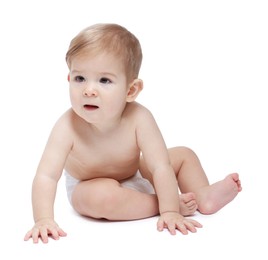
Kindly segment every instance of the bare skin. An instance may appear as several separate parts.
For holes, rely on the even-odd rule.
[[[230,174],[222,180],[210,185],[198,158],[193,151],[185,147],[175,147],[168,150],[173,167],[181,192],[178,202],[180,206],[180,214],[184,216],[193,215],[197,209],[203,214],[213,214],[219,210],[235,198],[238,193],[242,190],[241,184],[237,173]],[[73,196],[73,203],[74,207],[80,214],[97,218],[107,218],[113,220],[138,219],[158,215],[159,211],[157,199],[156,195],[142,193],[121,187],[117,181],[108,179],[102,179],[81,183],[75,190]],[[140,166],[140,170],[143,177],[148,179],[153,184],[152,177],[141,157]],[[110,196],[107,198],[103,191],[103,186],[104,182],[106,186],[105,193],[109,190],[109,194],[116,194],[118,191],[118,196],[111,198]],[[105,202],[109,205],[114,205],[109,209],[103,207]],[[101,197],[112,201],[99,201]],[[113,200],[117,197],[121,200],[114,202]],[[96,211],[98,205],[102,205],[99,210]],[[115,211],[115,205],[120,207]],[[87,198],[82,204],[83,198]],[[138,209],[133,212],[132,208]],[[131,208],[128,207],[132,204]],[[102,194],[99,194],[100,190]]]
[[[160,232],[166,227],[173,236],[177,230],[184,234],[195,231],[202,226],[199,222],[184,216],[193,215],[196,209],[205,214],[211,214],[219,210],[232,200],[242,189],[238,174],[234,173],[220,181],[210,185],[198,158],[193,151],[185,147],[176,147],[167,149],[161,133],[153,116],[148,109],[134,101],[143,87],[141,79],[128,80],[125,74],[125,68],[120,59],[109,53],[104,52],[93,56],[82,55],[73,58],[70,67],[70,73],[68,77],[70,84],[70,95],[72,107],[63,114],[56,123],[52,130],[38,167],[32,186],[32,196],[33,212],[35,224],[25,236],[25,240],[32,238],[35,244],[40,238],[44,243],[48,243],[48,236],[58,239],[66,234],[54,220],[54,203],[57,184],[64,169],[72,176],[80,181],[74,189],[72,196],[72,204],[75,210],[82,215],[98,219],[103,218],[110,220],[130,220],[146,218],[153,216],[160,215],[157,224],[157,228]],[[148,194],[122,187],[119,182],[135,175],[138,170],[144,178],[148,179],[154,187],[156,194]]]
[[[212,214],[218,211],[222,208],[227,204],[233,200],[236,196],[242,189],[238,174],[237,173],[233,173],[228,175],[224,178],[224,179],[213,184],[209,186],[204,187],[197,191],[196,192],[198,199],[197,204],[199,205],[198,208],[199,211],[204,214]]]
[[[196,204],[198,210],[203,214],[212,214],[216,212],[233,200],[242,189],[241,184],[238,173],[233,173],[228,175],[222,180],[210,185],[206,175],[198,158],[194,152],[190,149],[186,147],[175,147],[170,149],[169,150],[169,154],[172,165],[178,182],[178,185],[182,194],[187,194],[191,192],[194,194],[194,201]],[[143,159],[141,162],[141,174],[151,182],[153,181],[151,176],[148,170],[145,165]]]
[[[104,218],[112,220],[120,220],[139,219],[154,216],[159,214],[158,202],[156,194],[148,194],[122,187],[120,185],[117,181],[109,179],[101,179],[83,182],[76,187],[73,196],[73,206],[80,214],[96,218]],[[190,216],[194,214],[197,209],[197,204],[194,193],[190,192],[183,194],[179,194],[178,203],[180,207],[180,214],[184,216]],[[135,212],[129,208],[133,200],[133,205],[137,204]],[[106,198],[106,193],[108,190],[114,196]],[[111,205],[111,209],[103,208],[104,203]],[[81,202],[81,196],[86,198],[84,206]],[[114,194],[118,194],[119,201],[114,201],[111,199],[116,199]],[[102,196],[107,201],[98,201]],[[119,207],[116,211],[114,203],[118,204]],[[105,185],[105,192],[100,190],[103,190],[103,185]],[[95,194],[95,198],[91,195]],[[95,210],[99,207],[99,211]],[[110,210],[108,213],[105,211]]]
[[[197,209],[197,204],[195,196],[195,194],[191,192],[187,192],[189,193],[181,194],[179,196],[180,214],[184,216],[190,216],[194,214]]]

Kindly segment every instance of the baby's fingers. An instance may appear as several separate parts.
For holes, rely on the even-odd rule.
[[[197,231],[196,227],[201,228],[202,228],[202,225],[198,222],[194,220],[190,219],[186,219],[184,222],[184,224],[187,229],[188,230],[194,233]]]
[[[59,240],[60,237],[63,237],[67,235],[68,234],[61,229],[62,228],[56,228],[58,229],[54,229],[50,230],[51,237],[56,240]]]
[[[31,230],[27,232],[24,238],[24,241],[28,241],[32,236],[32,230]]]
[[[167,223],[167,226],[166,224],[168,231],[169,231],[171,235],[176,235],[176,226],[174,222],[169,222],[171,223]]]
[[[187,225],[184,224],[186,223],[178,223],[180,224],[176,224],[176,229],[180,231],[183,235],[187,235],[188,234],[188,230]]]
[[[58,233],[60,237],[64,237],[67,236],[67,233],[60,228],[58,229]]]
[[[26,241],[30,239],[31,237],[33,241],[33,243],[38,243],[39,237],[41,236],[42,238],[41,231],[37,228],[33,228],[32,230],[27,233],[24,240]]]
[[[164,229],[164,221],[160,218],[159,217],[157,224],[157,230],[159,231],[163,231]]]
[[[157,227],[158,231],[163,231],[164,228],[167,228],[171,235],[175,235],[176,233],[176,229],[178,229],[182,234],[186,234],[188,233],[186,228],[184,224],[181,222],[177,223],[174,221],[170,221],[172,220],[167,221],[163,220],[160,218],[157,223]]]
[[[50,233],[49,229],[45,227],[41,227],[43,228],[40,228],[40,236],[43,243],[48,243],[48,237]]]
[[[47,228],[41,227],[43,228],[38,228],[34,227],[32,230],[28,231],[24,238],[24,241],[28,241],[31,237],[33,241],[33,243],[38,243],[40,237],[43,243],[48,243],[48,239],[49,231],[48,232]]]

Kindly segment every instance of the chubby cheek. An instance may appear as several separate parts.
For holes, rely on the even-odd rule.
[[[79,101],[74,97],[72,96],[70,99],[71,107],[74,112],[80,117],[83,118],[84,114],[82,109],[80,105],[79,106]]]
[[[78,109],[76,108],[80,107],[80,96],[77,92],[72,90],[71,88],[69,92],[70,100],[72,107]]]
[[[126,101],[125,97],[118,97],[117,95],[117,98],[114,98],[108,101],[107,101],[106,105],[107,103],[107,110],[108,110],[110,114],[115,114],[122,113],[126,105]]]

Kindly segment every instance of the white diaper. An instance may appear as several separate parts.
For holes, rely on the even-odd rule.
[[[134,175],[134,176],[120,182],[121,186],[127,188],[128,188],[149,194],[155,194],[155,191],[151,183],[146,179],[142,177],[139,171]],[[81,181],[73,177],[66,171],[64,171],[64,172],[66,179],[65,183],[66,185],[67,196],[70,203],[72,204],[71,201],[72,194],[75,187],[75,186]]]

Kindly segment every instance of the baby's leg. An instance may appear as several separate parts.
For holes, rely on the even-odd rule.
[[[241,183],[239,179],[239,175],[237,173],[233,173],[228,175],[224,178],[224,179],[213,184],[199,189],[196,193],[197,193],[199,208],[198,208],[201,213],[206,214],[211,214],[216,212],[234,199],[238,193],[242,190]]]
[[[224,179],[211,185],[210,186],[205,173],[198,158],[194,152],[188,148],[184,147],[174,147],[176,148],[169,149],[170,159],[176,175],[178,182],[179,187],[182,193],[195,192],[198,209],[201,213],[206,214],[211,214],[216,212],[234,199],[238,193],[242,190],[240,181],[237,173],[231,174]]]
[[[189,216],[194,214],[194,213],[197,209],[196,195],[192,192],[186,192],[179,195],[178,202],[180,206],[180,214],[184,216]],[[148,169],[142,156],[141,155],[140,161],[140,165],[139,169],[141,174],[143,178],[145,178],[150,181],[153,186],[153,181],[152,176]]]
[[[75,210],[82,215],[97,218],[103,218],[111,220],[130,220],[147,218],[159,214],[158,206],[158,202],[155,194],[147,194],[131,189],[122,187],[118,181],[107,178],[98,178],[95,179],[78,183],[73,192],[72,199],[72,204]]]

